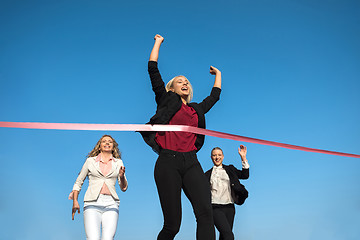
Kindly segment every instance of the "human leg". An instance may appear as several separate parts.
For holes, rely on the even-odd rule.
[[[113,210],[106,210],[102,215],[102,240],[113,240],[115,235],[117,226],[118,218],[118,212]]]
[[[226,217],[229,223],[231,230],[233,229],[233,225],[235,214],[235,208],[234,204],[229,205],[227,206],[225,214],[226,214]]]
[[[211,197],[210,193],[209,184],[205,176],[200,164],[197,160],[196,154],[188,156],[187,155],[186,160],[187,169],[183,177],[183,186],[184,192],[192,204],[197,223],[197,240],[215,240],[215,235],[214,224],[213,219],[211,203]]]
[[[96,206],[86,206],[84,209],[84,225],[85,229],[86,237],[87,240],[100,240],[101,218],[101,210]]]
[[[158,236],[157,240],[172,240],[178,232],[180,228],[181,220],[181,186],[182,182],[181,177],[179,173],[177,164],[176,156],[165,151],[163,151],[159,156],[155,166],[154,175],[159,197],[164,218],[164,224],[162,229]]]
[[[105,195],[103,200],[104,206],[104,210],[102,216],[102,240],[113,240],[116,232],[117,225],[119,213],[119,203],[114,201],[114,200],[111,196],[107,195],[106,197]]]
[[[216,227],[219,232],[219,240],[234,240],[234,235],[232,231],[232,228],[235,210],[234,211],[234,206],[231,207],[227,205],[223,206],[219,206],[217,205],[213,207],[214,223]]]

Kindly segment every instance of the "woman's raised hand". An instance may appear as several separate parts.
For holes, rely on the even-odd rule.
[[[221,90],[221,72],[216,68],[212,66],[210,66],[210,74],[215,75],[215,78],[214,87],[220,88]]]
[[[215,75],[216,75],[221,72],[216,68],[212,66],[210,66],[210,74]]]
[[[159,41],[161,44],[164,40],[164,39],[161,35],[157,34],[156,34],[154,38],[155,41]]]
[[[242,145],[240,145],[239,149],[238,147],[238,152],[242,159],[246,160],[247,149],[246,146]]]
[[[158,60],[160,47],[162,43],[164,40],[164,39],[161,35],[157,34],[156,34],[154,38],[155,41],[152,51],[151,50],[149,61],[155,61],[157,62]]]

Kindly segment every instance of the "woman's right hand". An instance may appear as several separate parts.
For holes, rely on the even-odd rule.
[[[157,34],[156,34],[154,38],[155,41],[157,42],[157,41],[161,43],[165,40],[164,39],[161,35]]]
[[[157,34],[156,34],[154,38],[155,41],[152,51],[151,50],[149,61],[153,61],[157,62],[158,60],[159,54],[159,50],[161,45],[164,40],[164,39],[161,35]]]
[[[212,66],[210,66],[210,74],[215,75],[219,74],[220,73],[221,73],[218,69]]]
[[[80,207],[78,202],[77,201],[73,201],[72,214],[72,220],[74,220],[74,216],[76,212],[77,211],[80,215]]]

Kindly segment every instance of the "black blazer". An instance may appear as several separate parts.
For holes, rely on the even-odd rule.
[[[155,94],[155,98],[157,105],[157,109],[155,114],[150,120],[147,124],[168,124],[171,119],[175,114],[181,107],[182,103],[181,97],[177,94],[171,91],[167,92],[159,71],[157,66],[157,62],[153,61],[149,61],[148,65],[148,69],[150,77],[153,90]],[[188,105],[192,107],[196,112],[198,116],[198,128],[206,128],[205,121],[205,115],[219,99],[221,91],[221,89],[213,86],[210,96],[206,97],[201,103],[189,103]],[[160,153],[160,147],[155,140],[156,132],[140,132],[144,140],[156,153]],[[195,146],[199,151],[203,145],[205,136],[197,134]]]
[[[239,170],[235,167],[232,165],[224,165],[223,163],[223,167],[228,175],[230,180],[231,194],[234,200],[234,204],[242,205],[248,196],[248,192],[245,188],[240,182],[239,179],[248,179],[249,177],[249,169],[245,169]],[[213,168],[209,169],[205,174],[208,179],[208,180],[210,184],[210,180]]]

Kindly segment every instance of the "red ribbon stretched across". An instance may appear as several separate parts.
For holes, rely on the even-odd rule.
[[[180,125],[166,125],[132,124],[90,124],[68,123],[48,123],[26,122],[0,122],[0,127],[15,128],[42,129],[69,130],[87,130],[110,131],[179,131],[188,132],[233,140],[253,143],[272,146],[304,151],[335,155],[349,157],[360,158],[360,155],[354,154],[331,151],[312,148],[270,141],[247,137],[200,128],[188,126]]]

